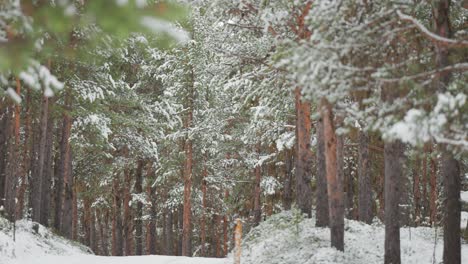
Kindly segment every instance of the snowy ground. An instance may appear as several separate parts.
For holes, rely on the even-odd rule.
[[[0,217],[0,264],[136,264],[134,263],[143,264],[227,264],[227,259],[174,257],[170,256],[146,256],[124,257],[103,257],[91,255],[86,247],[74,242],[71,242],[54,234],[46,228],[39,226],[39,231],[36,235],[32,230],[32,223],[24,220],[17,222],[16,241],[13,241],[13,230],[11,225],[4,219]]]
[[[226,259],[204,258],[172,257],[174,256],[142,256],[120,257],[106,257],[90,255],[77,255],[73,256],[45,256],[37,258],[31,257],[17,259],[11,262],[7,262],[6,264],[225,264],[230,263]]]
[[[384,226],[378,223],[368,225],[355,221],[345,221],[345,252],[343,253],[330,248],[329,229],[315,227],[315,219],[303,219],[297,214],[289,212],[284,212],[272,217],[251,232],[245,239],[242,257],[242,264],[295,264],[299,263],[308,264],[383,264],[384,246]],[[432,259],[435,240],[435,229],[424,227],[416,228],[401,228],[400,232],[401,238],[401,245],[402,263],[409,264],[429,264],[433,263]],[[440,228],[437,231],[437,238],[435,255],[437,264],[441,262],[443,245],[442,234]],[[468,263],[468,246],[465,242],[462,246],[462,263]]]
[[[345,253],[330,249],[329,228],[315,228],[315,219],[303,219],[299,214],[292,212],[284,212],[271,217],[244,237],[241,264],[364,264],[383,264],[384,236],[384,226],[379,223],[368,225],[355,221],[345,221]],[[12,228],[4,219],[0,218],[0,264],[147,264],[232,264],[232,255],[225,259],[176,257],[168,256],[110,257],[103,257],[91,255],[87,248],[57,236],[41,226],[37,235],[32,230],[32,223],[25,221],[19,221],[16,236],[16,243],[12,239]],[[435,245],[436,264],[441,262],[443,242],[440,227],[437,231],[437,240],[435,240],[436,230],[432,228],[421,227],[417,228],[402,228],[400,232],[401,236],[401,243],[402,263],[409,264],[431,264]],[[464,243],[462,247],[462,263],[468,263],[468,244]]]

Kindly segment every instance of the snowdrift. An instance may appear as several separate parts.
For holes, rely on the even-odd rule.
[[[88,248],[76,242],[70,241],[53,233],[50,229],[40,225],[38,225],[37,233],[33,228],[33,222],[25,220],[21,220],[17,222],[16,231],[16,241],[13,240],[13,226],[5,219],[0,217],[0,264],[7,264],[12,263],[13,260],[30,259],[48,255],[58,255],[67,256],[88,254],[92,253]]]
[[[247,234],[243,240],[242,257],[242,264],[349,264],[383,264],[384,248],[384,225],[380,223],[369,225],[357,221],[345,220],[345,252],[340,252],[330,247],[329,229],[315,227],[315,218],[309,219],[304,219],[296,212],[287,211],[271,217]],[[440,263],[442,259],[443,237],[441,228],[418,227],[414,228],[404,227],[400,229],[402,263],[409,264],[431,264],[435,245],[435,253],[436,263]],[[468,244],[462,244],[462,263],[468,263]]]

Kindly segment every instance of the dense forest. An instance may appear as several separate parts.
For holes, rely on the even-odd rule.
[[[468,190],[468,3],[460,0],[405,1],[329,0],[198,0],[188,1],[122,0],[96,1],[76,0],[34,1],[2,0],[0,4],[0,213],[12,223],[25,218],[54,229],[58,234],[86,245],[97,255],[126,256],[152,254],[188,256],[225,257],[233,248],[235,219],[242,219],[245,233],[274,214],[286,210],[297,210],[307,217],[315,216],[317,227],[329,227],[332,247],[346,252],[344,218],[371,224],[378,221],[385,223],[384,263],[401,263],[400,226],[437,226],[444,242],[443,264],[461,264],[461,244],[468,236],[460,227],[462,209],[468,212],[468,203],[460,199],[460,193]]]

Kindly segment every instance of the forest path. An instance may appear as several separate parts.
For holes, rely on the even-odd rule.
[[[154,255],[146,256],[113,257],[86,255],[74,255],[72,256],[44,256],[32,258],[22,258],[16,259],[10,264],[225,264],[232,263],[228,259],[222,258],[196,258],[169,256],[158,256]]]

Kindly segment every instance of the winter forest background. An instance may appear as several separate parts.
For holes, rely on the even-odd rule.
[[[155,255],[226,257],[233,250],[235,219],[242,219],[247,246],[242,254],[245,263],[431,263],[459,264],[468,258],[468,85],[468,2],[461,0],[417,0],[389,1],[345,0],[189,0],[181,1],[135,0],[0,0],[0,260],[16,257],[11,252],[14,231],[38,232],[39,226],[49,227],[48,236],[58,235],[85,245],[96,255],[110,256]],[[406,250],[421,243],[420,250]]]

